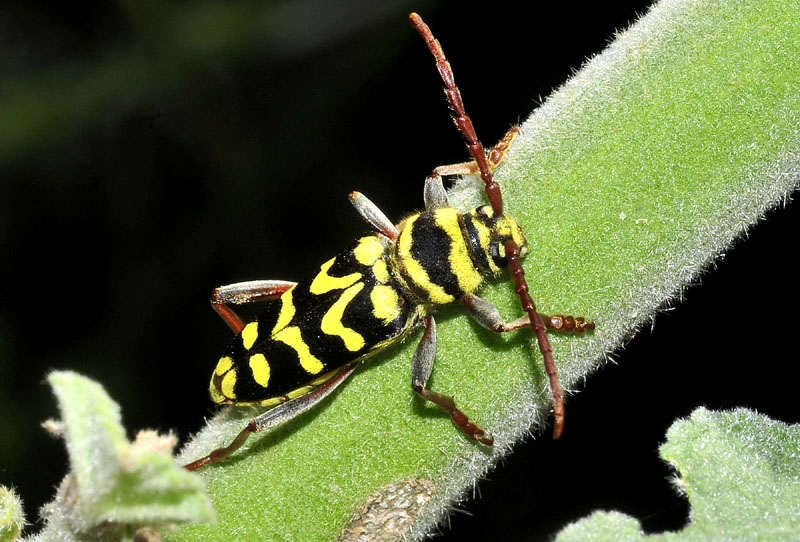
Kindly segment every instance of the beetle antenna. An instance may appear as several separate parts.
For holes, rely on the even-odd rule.
[[[455,83],[453,72],[449,62],[446,58],[440,43],[433,35],[430,29],[418,14],[412,12],[409,17],[412,25],[422,37],[436,61],[436,65],[444,84],[444,91],[452,111],[452,118],[458,129],[465,139],[467,147],[480,172],[480,177],[484,181],[486,194],[493,209],[496,214],[503,214],[503,201],[499,186],[493,179],[492,172],[487,161],[486,152],[475,131],[472,121],[466,112],[460,92]]]
[[[444,85],[444,91],[452,112],[452,118],[459,131],[466,140],[466,145],[480,172],[480,176],[484,182],[486,195],[495,213],[500,215],[503,211],[503,200],[499,186],[493,179],[492,170],[488,164],[485,149],[478,138],[471,120],[466,112],[460,92],[456,86],[452,69],[446,58],[440,43],[433,35],[430,29],[418,14],[412,13],[409,18],[412,25],[422,37],[433,56]],[[520,260],[520,250],[516,243],[510,239],[505,242],[506,256],[511,274],[515,283],[515,291],[519,298],[523,309],[528,315],[544,360],[545,370],[548,376],[553,400],[554,419],[553,438],[557,440],[563,431],[564,417],[563,390],[560,383],[551,345],[547,335],[547,329],[541,319],[531,298]]]

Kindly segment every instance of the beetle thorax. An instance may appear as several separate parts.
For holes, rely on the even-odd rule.
[[[524,253],[527,247],[524,235],[514,219],[504,214],[495,216],[490,206],[483,206],[467,214],[462,214],[452,208],[441,208],[423,211],[410,216],[397,225],[400,231],[392,251],[392,263],[397,278],[407,293],[419,303],[428,304],[447,304],[479,289],[484,275],[498,273],[506,264],[504,243],[508,239],[513,239]]]
[[[444,304],[452,302],[477,289],[483,283],[481,273],[474,264],[464,232],[460,213],[453,208],[438,208],[417,213],[408,217],[397,226],[400,231],[392,251],[393,267],[401,284],[414,299],[423,304]]]

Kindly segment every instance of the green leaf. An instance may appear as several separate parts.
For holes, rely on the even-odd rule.
[[[800,529],[800,462],[797,457],[800,449],[800,425],[787,425],[746,409],[739,409],[728,412],[712,412],[699,407],[688,420],[677,421],[669,430],[667,443],[661,447],[661,455],[681,473],[675,486],[687,494],[692,508],[692,521],[683,531],[644,536],[635,519],[616,512],[598,512],[565,528],[557,538],[557,542],[597,540],[610,540],[741,541],[762,541],[795,540]]]
[[[524,266],[533,295],[541,311],[581,314],[596,320],[597,332],[586,336],[551,337],[563,384],[572,389],[700,273],[708,264],[769,209],[784,200],[800,178],[800,12],[793,0],[663,1],[589,63],[528,119],[496,176],[502,185],[507,209],[525,228],[531,247]],[[431,496],[406,534],[414,538],[430,531],[437,520],[523,436],[546,421],[551,406],[547,380],[529,332],[500,337],[478,327],[455,306],[437,312],[439,341],[431,388],[455,395],[458,404],[496,438],[490,450],[465,439],[445,415],[415,397],[409,386],[409,363],[420,334],[374,357],[327,401],[284,426],[254,437],[225,463],[201,470],[220,517],[214,526],[188,526],[168,535],[171,540],[217,540],[230,537],[265,540],[332,540],[338,536],[358,506],[374,492],[406,480],[424,480]],[[191,461],[230,441],[258,411],[225,409],[181,452],[181,461]],[[521,313],[508,280],[490,282],[481,292],[510,319]],[[523,67],[527,51],[510,51]]]
[[[11,542],[17,540],[25,524],[24,514],[21,500],[12,489],[0,485],[0,542]]]
[[[133,443],[128,442],[121,424],[119,407],[99,384],[72,372],[57,371],[49,374],[48,379],[58,399],[62,419],[61,423],[51,423],[65,439],[69,456],[71,471],[59,490],[56,500],[49,506],[47,527],[35,540],[71,540],[101,529],[111,538],[113,532],[132,532],[136,527],[181,522],[200,522],[213,520],[213,510],[204,492],[201,480],[173,463],[172,452],[175,442],[174,436],[161,436],[152,431],[141,431]]]

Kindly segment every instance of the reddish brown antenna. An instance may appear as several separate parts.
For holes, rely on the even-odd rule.
[[[412,25],[422,37],[435,59],[437,68],[443,81],[445,94],[452,111],[452,117],[459,131],[465,138],[467,147],[485,184],[486,195],[495,213],[503,213],[503,200],[499,185],[493,179],[492,169],[488,164],[485,149],[478,138],[471,120],[466,112],[460,92],[455,83],[452,69],[444,54],[442,47],[427,25],[418,14],[412,13],[409,17]],[[563,431],[564,417],[564,408],[563,393],[546,328],[530,296],[528,287],[520,261],[520,250],[514,241],[509,239],[505,244],[506,257],[515,285],[515,291],[519,298],[523,309],[528,315],[533,329],[536,334],[538,345],[543,357],[546,372],[548,376],[553,400],[554,419],[553,438],[558,439]],[[592,329],[594,324],[586,324],[585,329]]]
[[[430,29],[418,14],[412,12],[409,17],[412,25],[423,38],[435,59],[437,68],[444,83],[444,91],[453,113],[452,118],[459,131],[465,137],[467,147],[480,172],[480,176],[486,185],[485,191],[495,213],[499,214],[503,212],[503,201],[499,186],[494,182],[491,170],[487,162],[485,149],[477,136],[470,118],[466,113],[460,92],[455,84],[452,68],[446,58],[439,42],[433,35]]]

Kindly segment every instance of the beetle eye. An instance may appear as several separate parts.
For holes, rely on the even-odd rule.
[[[481,207],[477,208],[477,213],[482,216],[487,216],[487,214],[484,208],[485,207]]]

